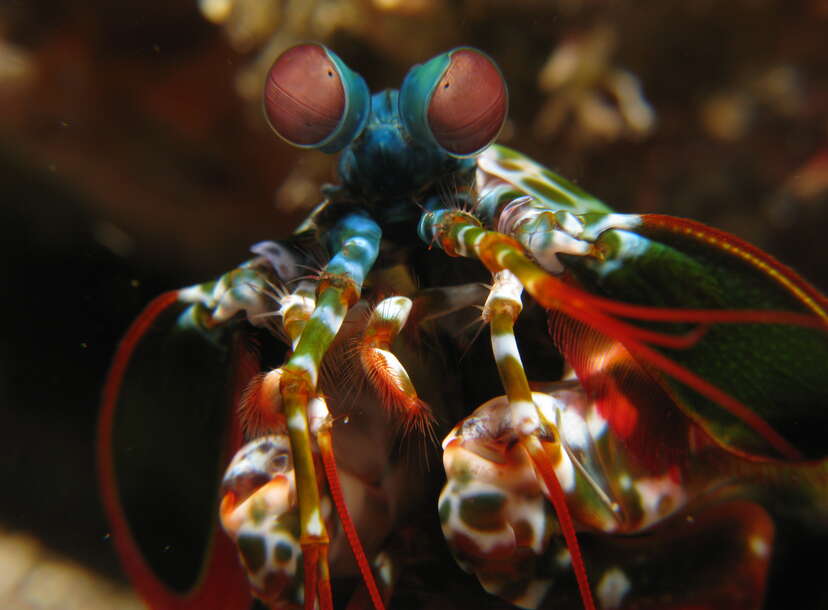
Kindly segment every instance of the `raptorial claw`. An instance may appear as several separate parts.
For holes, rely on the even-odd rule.
[[[487,402],[456,427],[443,442],[447,481],[439,500],[439,513],[444,535],[461,566],[476,575],[486,590],[524,608],[536,608],[552,584],[544,558],[553,537],[562,533],[547,496],[548,490],[511,425],[509,403],[505,395]],[[574,470],[566,452],[560,452],[557,471],[563,486],[572,489],[575,484]],[[536,432],[542,436],[548,434],[540,427]]]
[[[289,438],[284,434],[261,437],[245,445],[236,455],[227,470],[223,481],[220,514],[223,527],[236,544],[254,594],[271,607],[300,607],[303,601],[303,581],[301,577],[302,551],[299,541],[299,518],[294,473]]]

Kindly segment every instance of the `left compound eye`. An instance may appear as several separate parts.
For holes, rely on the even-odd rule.
[[[318,44],[302,44],[287,50],[275,61],[268,74],[265,88],[264,103],[265,113],[270,124],[279,136],[294,146],[319,149],[325,152],[336,152],[345,146],[359,134],[367,119],[370,102],[368,89],[363,79],[351,70],[331,51]]]
[[[414,137],[428,137],[452,156],[471,156],[481,151],[494,141],[504,124],[508,107],[508,96],[505,83],[496,65],[483,53],[471,48],[458,48],[413,69],[405,79],[400,94],[400,110],[407,127]]]

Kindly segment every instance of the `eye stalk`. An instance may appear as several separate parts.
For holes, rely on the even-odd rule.
[[[432,142],[453,156],[462,157],[475,155],[490,145],[502,129],[508,111],[508,94],[504,80],[498,68],[490,58],[476,49],[461,47],[445,53],[411,69],[405,79],[400,91],[400,114],[406,127],[413,137]]]
[[[269,123],[278,136],[296,147],[319,149],[327,153],[337,153],[360,134],[367,120],[370,107],[370,93],[363,78],[348,68],[337,55],[322,45],[314,44],[302,44],[288,49],[277,58],[267,76],[264,94],[264,110]]]

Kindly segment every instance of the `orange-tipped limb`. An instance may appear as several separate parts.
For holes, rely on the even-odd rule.
[[[429,435],[433,429],[434,419],[430,407],[420,399],[412,382],[405,368],[391,350],[391,345],[407,321],[412,305],[411,299],[399,296],[385,299],[373,310],[365,330],[356,347],[361,365],[368,381],[378,394],[383,407],[401,418],[403,429],[407,432],[414,430]]]
[[[281,402],[280,388],[282,373],[281,369],[275,369],[267,373],[261,373],[255,376],[249,383],[242,396],[239,408],[239,415],[243,429],[248,437],[254,438],[269,433],[283,432],[287,429]]]

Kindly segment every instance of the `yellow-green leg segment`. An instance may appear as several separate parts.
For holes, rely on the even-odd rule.
[[[341,219],[331,233],[331,248],[335,253],[322,273],[318,287],[316,307],[303,328],[293,353],[282,368],[281,395],[294,461],[300,520],[300,541],[303,552],[305,571],[305,608],[313,608],[316,587],[314,583],[319,579],[322,607],[330,603],[329,576],[327,566],[327,547],[329,540],[321,513],[319,491],[307,414],[309,401],[316,396],[321,361],[340,328],[348,310],[359,298],[363,281],[377,257],[381,235],[380,227],[372,220],[362,214],[352,214]]]

